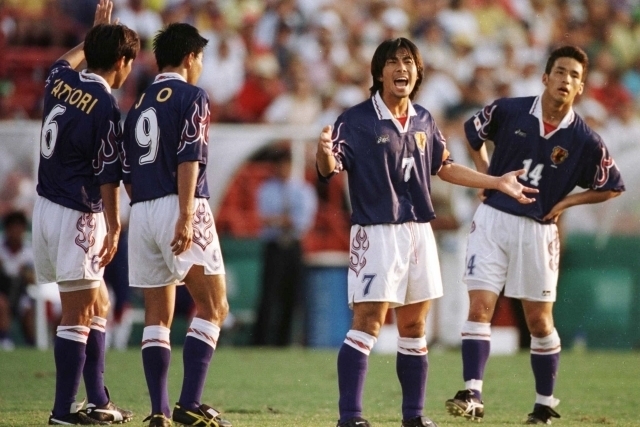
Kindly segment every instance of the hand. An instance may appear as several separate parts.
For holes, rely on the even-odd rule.
[[[328,125],[323,128],[319,138],[317,153],[318,155],[333,156],[332,126]]]
[[[114,257],[118,247],[119,236],[119,232],[108,232],[103,243],[103,245],[99,253],[100,262],[99,263],[99,267],[102,268],[110,263]]]
[[[193,216],[181,214],[176,223],[174,237],[170,244],[173,252],[176,256],[190,249],[192,244],[193,234]]]
[[[536,198],[529,198],[523,193],[539,193],[538,189],[531,188],[523,186],[518,180],[517,177],[526,173],[525,168],[517,171],[513,171],[505,174],[500,177],[497,189],[502,192],[512,197],[522,204],[529,204],[534,202]]]
[[[566,208],[563,205],[562,201],[560,201],[554,206],[548,214],[543,217],[544,222],[545,221],[552,221],[553,223],[557,223],[561,214],[563,213]]]
[[[111,16],[113,8],[113,2],[110,0],[99,0],[95,13],[93,27],[102,24],[111,24]]]

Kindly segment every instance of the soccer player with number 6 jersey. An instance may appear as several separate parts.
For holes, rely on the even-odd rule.
[[[430,195],[430,179],[434,175],[454,184],[498,190],[524,204],[534,202],[523,192],[537,193],[517,182],[517,178],[524,170],[506,173],[500,178],[482,174],[452,162],[444,138],[430,113],[421,106],[412,104],[423,78],[423,62],[417,47],[408,39],[398,38],[385,41],[377,47],[371,62],[372,86],[368,100],[345,111],[337,120],[334,127],[326,126],[322,131],[318,143],[316,159],[319,174],[326,179],[342,171],[347,171],[351,204],[353,209],[348,277],[348,302],[353,311],[353,323],[338,354],[339,414],[338,427],[369,427],[369,422],[362,417],[362,397],[369,356],[389,308],[395,308],[398,332],[396,371],[402,388],[402,427],[437,426],[423,414],[428,366],[425,332],[426,319],[432,300],[442,296],[442,286],[435,239],[429,223],[435,216]]]
[[[56,369],[56,386],[54,406],[48,423],[54,425],[75,425],[120,423],[130,421],[133,414],[114,405],[104,385],[105,336],[109,299],[103,276],[104,266],[111,261],[116,251],[120,232],[118,197],[121,169],[118,151],[121,136],[120,111],[110,89],[121,87],[131,71],[132,63],[140,48],[139,38],[134,31],[124,26],[110,24],[112,1],[100,0],[95,13],[94,26],[85,37],[85,42],[65,54],[54,63],[46,81],[38,173],[37,196],[33,216],[33,242],[37,283],[57,282],[62,303],[62,319],[56,331],[54,354]],[[89,402],[83,411],[81,403],[74,402],[82,375]],[[85,70],[77,71],[84,59],[87,65]]]
[[[206,177],[208,154],[208,136],[210,117],[208,96],[204,90],[195,86],[201,74],[203,50],[207,42],[192,25],[174,22],[154,37],[153,48],[159,72],[152,85],[145,90],[127,116],[124,129],[123,158],[123,180],[131,199],[129,246],[129,266],[130,286],[143,288],[145,304],[145,325],[142,341],[142,360],[151,402],[151,415],[147,418],[149,427],[171,426],[171,418],[176,425],[231,426],[229,422],[219,417],[218,411],[200,402],[209,366],[217,344],[221,326],[228,312],[225,282],[225,271],[213,217],[208,201],[209,195]],[[169,402],[167,383],[171,353],[170,330],[174,312],[176,286],[184,283],[195,302],[196,312],[188,329],[183,350],[184,374],[180,396],[172,412]]]
[[[484,418],[484,405],[482,394],[484,369],[489,357],[491,334],[490,324],[500,292],[504,290],[505,296],[521,300],[531,337],[531,366],[534,374],[536,397],[533,411],[528,415],[527,424],[551,424],[551,418],[561,417],[554,409],[560,401],[552,395],[558,370],[561,345],[560,338],[554,326],[552,311],[556,295],[560,249],[557,221],[562,212],[571,206],[602,202],[619,195],[625,188],[618,169],[601,138],[573,110],[574,99],[583,91],[588,65],[587,55],[579,47],[563,46],[553,51],[549,56],[542,79],[545,88],[541,96],[499,99],[478,112],[465,123],[464,128],[477,170],[497,176],[514,168],[524,168],[525,172],[518,180],[539,190],[536,202],[522,206],[497,191],[485,191],[483,204],[478,207],[469,231],[464,280],[468,287],[470,302],[469,314],[462,330],[462,351],[464,388],[445,404],[451,415],[477,420]],[[490,163],[485,144],[490,139],[495,147]],[[587,190],[571,193],[576,186]]]

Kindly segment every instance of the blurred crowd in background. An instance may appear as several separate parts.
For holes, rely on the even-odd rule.
[[[209,92],[213,123],[254,124],[258,123],[303,125],[319,129],[333,122],[343,110],[368,98],[371,84],[370,59],[381,40],[403,36],[412,39],[420,49],[424,60],[424,79],[415,102],[430,110],[446,137],[455,160],[469,165],[462,123],[483,106],[500,97],[540,95],[543,91],[542,76],[548,52],[561,44],[577,44],[587,52],[591,62],[585,89],[575,108],[604,139],[618,165],[627,186],[627,194],[601,207],[583,206],[569,210],[563,217],[566,229],[591,233],[640,235],[640,168],[635,166],[640,159],[640,0],[115,0],[114,17],[140,34],[143,48],[124,87],[114,92],[125,115],[137,97],[152,81],[157,71],[152,50],[153,34],[170,22],[187,22],[197,27],[209,41],[204,54],[204,71],[198,85]],[[0,0],[0,120],[41,120],[41,98],[48,67],[67,50],[80,42],[93,22],[96,0]],[[9,154],[0,158],[0,218],[19,210],[30,218],[35,186],[32,164],[13,163]],[[455,232],[469,220],[478,202],[475,192],[434,181],[433,196],[438,216],[433,229]],[[441,236],[442,263],[447,263],[447,253],[456,254],[450,262],[455,266],[461,246],[459,236],[450,241]],[[324,190],[317,186],[320,202],[316,230],[322,222]],[[343,233],[348,239],[348,212],[345,212]],[[307,179],[315,175],[311,159]],[[224,214],[218,229],[224,233]],[[335,226],[335,215],[325,221]]]
[[[585,90],[576,108],[605,139],[629,184],[635,181],[626,171],[640,155],[640,0],[227,0],[115,0],[114,17],[140,34],[144,48],[125,87],[115,92],[125,115],[139,93],[151,82],[156,72],[152,51],[153,34],[167,23],[179,21],[193,23],[210,40],[204,55],[204,71],[198,84],[210,94],[213,123],[281,123],[320,126],[333,123],[339,112],[369,97],[371,56],[377,45],[386,38],[402,36],[411,38],[420,48],[425,62],[425,79],[415,102],[429,108],[452,145],[461,138],[461,122],[482,106],[499,97],[536,95],[542,92],[541,77],[549,50],[561,44],[575,44],[585,49],[592,61]],[[0,0],[0,34],[3,53],[25,57],[33,48],[53,52],[52,59],[80,41],[93,20],[95,0]],[[25,72],[11,73],[6,64],[0,71],[0,118],[40,118],[40,98],[24,106],[25,96],[15,96]],[[47,68],[32,71],[30,89],[41,90]],[[618,221],[623,233],[640,232],[640,225]],[[591,228],[599,219],[585,220]],[[15,191],[15,184],[4,191]]]

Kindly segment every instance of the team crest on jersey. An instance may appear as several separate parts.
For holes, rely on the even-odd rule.
[[[421,153],[424,153],[426,145],[426,133],[424,132],[416,132],[414,135],[415,142]]]
[[[364,228],[360,227],[358,231],[355,235],[351,243],[349,264],[349,268],[354,271],[357,277],[362,269],[367,263],[366,259],[364,256],[369,247],[369,240]]]
[[[550,156],[553,163],[557,165],[565,161],[567,158],[569,154],[567,150],[559,146],[555,146],[552,151],[551,156]]]
[[[378,136],[377,143],[380,144],[389,142],[389,135],[385,135],[387,134],[383,135],[382,134],[379,138]]]

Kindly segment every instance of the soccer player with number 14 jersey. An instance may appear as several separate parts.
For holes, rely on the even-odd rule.
[[[553,51],[549,56],[542,79],[545,89],[540,96],[496,100],[469,119],[464,126],[474,162],[478,171],[497,176],[513,168],[523,168],[527,171],[518,179],[539,190],[537,202],[524,206],[495,191],[486,191],[484,201],[477,209],[469,231],[464,280],[468,287],[470,302],[469,314],[462,330],[462,351],[464,388],[445,404],[452,415],[478,420],[484,418],[484,403],[482,398],[483,376],[490,350],[491,329],[490,324],[500,292],[504,290],[505,296],[521,300],[531,337],[531,364],[535,380],[536,397],[533,410],[526,419],[526,424],[551,424],[551,418],[560,418],[554,408],[560,403],[553,395],[561,347],[560,338],[554,326],[552,311],[556,295],[560,248],[556,222],[564,210],[575,205],[602,202],[618,195],[625,189],[620,173],[602,140],[572,108],[576,96],[582,93],[588,66],[588,56],[578,47],[564,46]],[[495,148],[489,164],[485,143],[492,140]],[[587,189],[581,192],[571,193],[576,186]]]

